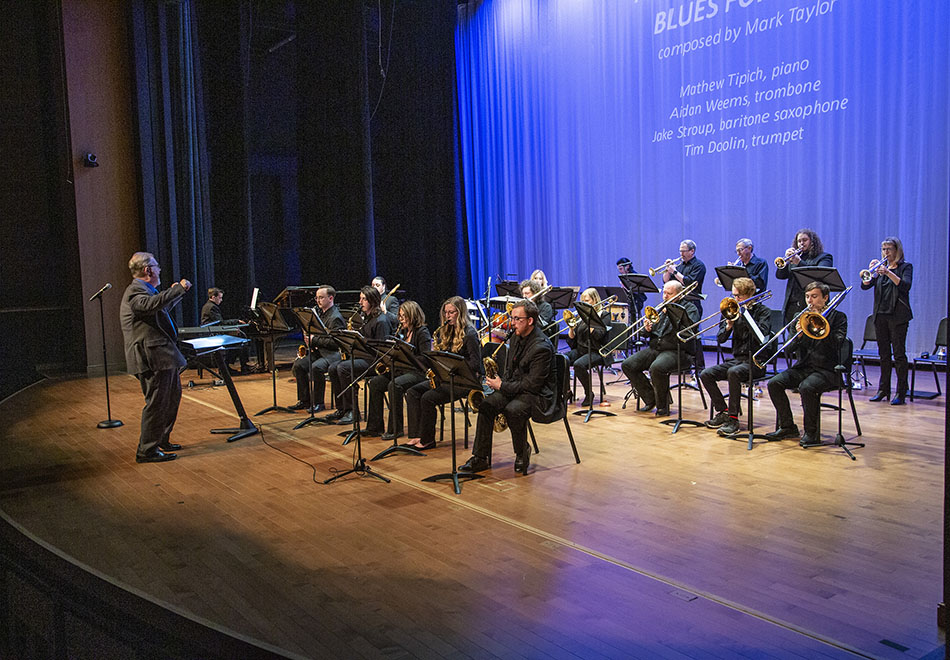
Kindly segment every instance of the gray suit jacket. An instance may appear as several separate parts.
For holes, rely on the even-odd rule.
[[[172,307],[187,291],[177,282],[164,291],[153,293],[148,284],[135,278],[124,292],[119,314],[124,337],[126,361],[128,372],[133,374],[170,369],[181,369],[187,362],[177,346],[177,332],[166,310]]]

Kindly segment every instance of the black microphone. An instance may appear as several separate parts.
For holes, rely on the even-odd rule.
[[[89,300],[90,302],[96,299],[102,295],[106,291],[112,288],[112,283],[106,283],[103,287],[96,292]]]

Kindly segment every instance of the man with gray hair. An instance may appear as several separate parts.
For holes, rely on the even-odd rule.
[[[168,312],[185,294],[192,285],[188,280],[182,279],[160,293],[160,266],[152,253],[136,252],[128,262],[133,279],[123,294],[119,315],[124,338],[127,369],[139,379],[145,399],[145,405],[142,412],[140,438],[136,456],[136,462],[161,462],[176,459],[177,455],[169,452],[182,448],[170,442],[170,435],[176,419],[181,398],[180,370],[187,363],[177,346],[177,330]]]
[[[768,270],[767,263],[763,258],[753,255],[754,246],[752,240],[748,238],[742,238],[737,241],[735,248],[738,258],[733,265],[745,267],[748,273],[748,277],[753,280],[757,292],[765,291],[767,287],[768,277]]]

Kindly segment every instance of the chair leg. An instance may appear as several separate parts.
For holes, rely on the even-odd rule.
[[[909,399],[912,403],[914,400],[915,381],[916,371],[916,359],[912,362],[911,369],[911,383],[909,395]]]
[[[862,436],[862,433],[855,407],[852,392],[852,386],[847,387],[847,391],[851,407],[853,418],[858,436]]]
[[[581,462],[579,456],[574,438],[569,423],[567,414],[563,418],[566,430],[573,453],[575,458],[575,462],[578,464]]]
[[[539,449],[532,426],[529,419],[527,424],[527,428],[535,454],[539,454]]]

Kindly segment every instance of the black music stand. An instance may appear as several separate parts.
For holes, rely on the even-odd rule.
[[[349,354],[350,370],[353,379],[349,385],[340,392],[338,396],[345,394],[347,390],[351,390],[353,401],[351,412],[353,419],[353,431],[342,444],[346,444],[355,436],[357,449],[353,467],[325,480],[323,484],[328,484],[344,476],[355,473],[359,476],[371,476],[390,484],[389,479],[374,471],[366,462],[361,453],[361,443],[360,422],[357,413],[356,390],[354,386],[362,376],[355,374],[355,359],[354,352],[358,350],[364,355],[375,355],[370,347],[366,345],[365,340],[359,332],[347,330],[330,331],[331,336],[341,349]],[[375,363],[370,365],[367,371],[375,366]]]
[[[748,335],[748,344],[747,348],[749,359],[748,397],[747,423],[748,431],[747,450],[753,449],[755,439],[764,439],[768,441],[776,441],[765,434],[756,434],[754,431],[754,384],[755,376],[754,371],[755,364],[752,358],[753,352],[753,336],[759,334],[759,329],[747,307],[744,304],[741,308],[741,314],[750,328]],[[763,336],[759,336],[760,342],[760,346],[764,344],[767,338]],[[735,332],[735,326],[732,331]]]
[[[578,290],[573,287],[553,287],[542,297],[552,305],[553,310],[569,309],[573,306],[578,294]]]
[[[507,296],[511,296],[517,299],[521,299],[521,293],[520,282],[516,280],[501,280],[495,284],[496,296],[500,297]]]
[[[274,335],[279,332],[286,332],[291,329],[280,315],[276,304],[262,301],[254,311],[257,315],[261,324],[264,328],[265,335],[263,339],[265,346],[265,360],[270,367],[272,378],[272,390],[273,404],[255,414],[257,416],[276,411],[280,412],[293,413],[291,409],[277,405],[276,386],[276,364],[274,344]]]
[[[575,308],[580,318],[588,327],[588,337],[586,338],[589,375],[591,380],[591,387],[593,387],[593,378],[594,366],[592,363],[592,346],[590,330],[597,329],[602,329],[606,331],[606,326],[595,308],[591,305],[582,301],[577,301]],[[593,402],[593,392],[590,397],[591,401],[587,410],[578,410],[572,414],[585,416],[584,423],[587,423],[593,415],[616,416],[616,414],[609,411],[594,409]]]
[[[450,407],[454,406],[456,385],[467,390],[481,389],[481,379],[473,373],[464,357],[456,354],[440,351],[430,351],[425,354],[439,382],[448,382],[450,387]],[[481,478],[485,475],[458,471],[457,459],[455,419],[454,410],[451,416],[450,426],[452,437],[452,471],[448,473],[442,473],[423,478],[423,482],[434,482],[451,479],[453,483],[455,495],[461,493],[460,479],[476,479]]]
[[[705,425],[701,422],[682,418],[682,406],[683,372],[681,364],[681,352],[683,341],[677,341],[677,372],[678,377],[677,398],[677,418],[661,420],[661,424],[674,426],[670,434],[675,434],[682,425],[688,425],[700,427]],[[685,313],[685,307],[677,303],[670,303],[663,307],[671,323],[674,334],[680,330],[684,320],[688,320]]]
[[[397,396],[395,390],[395,375],[397,369],[408,371],[416,370],[425,373],[426,368],[417,358],[412,345],[396,337],[392,343],[390,352],[380,355],[380,361],[388,367],[390,376],[390,383],[389,387],[390,403],[389,411],[390,419],[390,429],[394,428],[395,422],[392,401],[392,397]],[[383,450],[370,460],[375,461],[399,452],[420,456],[426,456],[423,452],[414,446],[399,444],[394,436],[392,445]]]
[[[814,281],[828,285],[830,292],[838,292],[846,290],[846,286],[836,268],[832,267],[807,266],[805,267],[794,267],[789,270],[803,290],[810,282]]]
[[[293,311],[295,319],[302,329],[304,336],[318,334],[330,334],[315,308],[294,308]],[[312,370],[313,362],[313,352],[310,345],[311,341],[305,341],[307,352],[308,363],[307,365],[308,383],[310,394],[309,416],[293,427],[295,431],[310,424],[320,422],[315,413],[314,387]]]
[[[241,338],[228,335],[216,335],[187,340],[183,340],[182,343],[190,346],[196,356],[200,356],[213,353],[240,421],[240,426],[236,428],[229,428],[211,429],[211,434],[230,434],[226,442],[233,442],[259,433],[259,428],[249,420],[236,389],[225,359],[224,354],[227,349],[244,345],[249,341],[245,338]]]
[[[632,304],[634,294],[660,293],[659,290],[648,274],[634,273],[625,273],[618,276]],[[636,322],[639,318],[639,311],[634,304],[634,308],[638,310],[631,322]]]
[[[714,267],[721,286],[728,292],[731,292],[733,281],[740,277],[750,278],[747,268],[744,266],[727,265]]]

